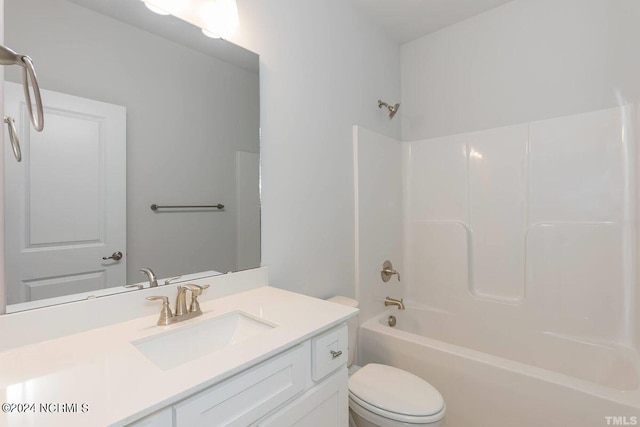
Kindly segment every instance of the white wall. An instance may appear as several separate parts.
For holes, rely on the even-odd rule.
[[[146,279],[137,270],[143,267],[152,268],[160,278],[198,271],[217,270],[226,272],[237,268],[236,251],[236,151],[258,152],[259,82],[256,74],[128,25],[67,1],[55,0],[11,0],[4,3],[11,18],[5,24],[7,45],[20,52],[28,52],[35,60],[41,87],[127,107],[127,252],[128,282],[138,282]],[[152,203],[173,205],[223,203],[226,211],[176,212],[153,213],[149,208]],[[15,68],[7,72],[14,82],[20,78]],[[257,247],[260,238],[254,238],[252,244]]]
[[[276,286],[320,297],[338,294],[354,296],[354,227],[352,125],[359,124],[387,136],[399,137],[400,113],[392,122],[377,106],[378,98],[397,103],[400,94],[399,47],[362,17],[347,0],[238,0],[241,29],[234,41],[260,54],[261,114],[262,262],[270,268],[271,283]]]
[[[632,0],[516,0],[505,5],[402,46],[402,140],[409,141],[491,128],[601,109],[640,99],[640,57],[634,53],[640,51],[640,27],[636,24],[640,12],[640,2]]]
[[[357,232],[356,245],[356,265],[357,271],[356,294],[360,303],[360,319],[365,320],[385,310],[384,297],[403,298],[407,296],[408,278],[404,260],[403,236],[404,216],[403,166],[404,146],[400,141],[376,133],[359,126],[354,128],[354,166],[356,182],[356,212],[355,219]],[[390,260],[395,270],[400,273],[400,277],[394,275],[387,283],[382,280],[380,273],[384,260]]]

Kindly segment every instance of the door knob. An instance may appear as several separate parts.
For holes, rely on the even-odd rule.
[[[107,260],[111,259],[115,261],[117,261],[121,260],[123,256],[122,252],[118,251],[116,252],[114,252],[111,256],[107,257],[102,257],[103,260]]]

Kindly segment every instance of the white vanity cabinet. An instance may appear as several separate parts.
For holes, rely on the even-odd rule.
[[[154,413],[129,425],[135,427],[173,427],[173,415],[171,406],[169,407]]]
[[[318,335],[240,373],[226,380],[135,422],[130,426],[171,427],[225,426],[244,427],[285,427],[289,426],[310,427],[347,427],[348,421],[347,326],[344,324]]]
[[[317,385],[306,392],[292,403],[259,421],[255,426],[260,427],[346,427],[348,423],[348,372],[345,365],[335,373]]]

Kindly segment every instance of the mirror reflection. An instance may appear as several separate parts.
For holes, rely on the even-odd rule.
[[[32,131],[20,87],[21,73],[13,67],[5,68],[5,115],[15,119],[22,146],[23,162],[15,162],[5,127],[5,213],[6,288],[8,312],[150,286],[141,268],[152,269],[160,285],[177,276],[171,283],[217,273],[257,267],[260,263],[259,196],[259,87],[257,55],[219,39],[208,38],[197,28],[170,16],[160,16],[149,11],[140,0],[5,0],[5,45],[34,59],[45,110],[45,127],[42,133]],[[124,284],[140,284],[126,289]]]

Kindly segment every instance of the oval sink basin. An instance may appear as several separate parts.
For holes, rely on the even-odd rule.
[[[190,325],[181,326],[176,324],[175,329],[159,334],[131,342],[140,352],[161,369],[166,370],[173,368],[197,358],[247,340],[265,331],[273,329],[275,325],[249,315],[243,312],[238,311],[209,319]]]

